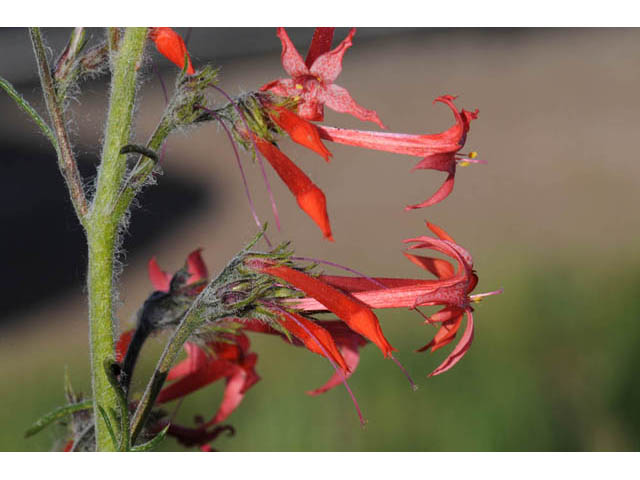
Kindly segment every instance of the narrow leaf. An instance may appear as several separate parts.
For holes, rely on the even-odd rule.
[[[44,135],[49,139],[53,146],[57,149],[57,141],[50,127],[49,126],[40,115],[13,86],[9,81],[0,76],[0,85],[24,112],[28,114],[41,130]]]
[[[113,443],[115,445],[118,443],[110,420],[107,414],[104,409],[101,405],[98,405],[98,409],[104,421]]]
[[[169,424],[161,431],[150,441],[132,448],[131,451],[138,452],[142,452],[155,450],[155,449],[165,438],[170,425]]]
[[[52,423],[79,411],[88,410],[92,408],[92,400],[87,400],[85,401],[60,407],[45,415],[35,422],[25,433],[25,439],[39,432]]]

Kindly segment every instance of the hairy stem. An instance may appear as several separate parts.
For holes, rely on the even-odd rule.
[[[99,413],[98,404],[107,411],[118,408],[118,398],[103,368],[104,359],[114,355],[113,298],[113,267],[117,236],[121,216],[115,215],[110,207],[118,194],[126,169],[126,156],[120,154],[121,148],[129,143],[133,109],[135,101],[137,73],[142,59],[147,32],[147,28],[127,28],[119,48],[112,61],[113,69],[111,91],[105,136],[95,195],[86,226],[89,246],[89,267],[88,275],[91,363],[97,451],[114,451],[117,447],[113,443],[105,423]]]
[[[85,222],[88,208],[82,182],[72,150],[65,124],[63,113],[57,99],[56,91],[40,30],[37,26],[29,29],[32,43],[37,62],[40,79],[45,101],[57,140],[56,150],[59,166],[67,184],[75,211],[81,223],[86,227]]]

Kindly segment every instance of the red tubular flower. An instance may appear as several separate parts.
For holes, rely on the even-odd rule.
[[[191,75],[195,74],[186,46],[181,36],[172,29],[168,27],[151,27],[149,34],[149,38],[154,41],[158,51],[169,60],[181,69],[184,67],[186,55],[187,67],[186,74]]]
[[[343,323],[335,321],[319,321],[318,324],[328,331],[335,342],[341,355],[346,363],[347,369],[344,374],[345,379],[348,379],[354,372],[359,362],[359,349],[368,343],[362,336],[352,330]],[[343,383],[342,376],[336,371],[331,378],[322,387],[306,392],[310,395],[317,395],[325,392]]]
[[[478,117],[478,109],[472,112],[465,110],[458,111],[453,102],[457,98],[448,94],[437,98],[433,101],[443,103],[450,107],[454,115],[456,123],[446,131],[436,134],[417,135],[344,129],[327,126],[318,126],[321,138],[343,144],[400,154],[423,157],[421,161],[413,167],[413,170],[422,169],[432,169],[449,173],[443,184],[429,199],[419,204],[407,206],[406,210],[421,208],[433,205],[445,199],[453,189],[457,164],[465,165],[469,163],[485,163],[475,159],[475,153],[471,153],[468,158],[458,153],[464,146],[470,127],[470,122]]]
[[[250,345],[249,340],[243,333],[236,335],[229,335],[228,340],[234,343],[220,342],[212,342],[207,345],[215,355],[210,355],[193,343],[186,343],[185,348],[189,357],[170,370],[167,381],[176,381],[161,391],[157,398],[157,403],[165,403],[189,394],[222,378],[226,378],[226,385],[221,404],[214,417],[203,425],[204,428],[222,422],[235,410],[242,400],[247,390],[260,380],[254,368],[257,360],[257,354],[249,352]]]
[[[286,131],[291,139],[297,143],[317,153],[321,156],[328,162],[332,154],[324,145],[321,140],[317,127],[284,107],[274,106],[269,106],[269,112],[270,118],[281,128]]]
[[[326,208],[326,198],[324,194],[309,178],[304,172],[273,144],[260,138],[254,136],[255,143],[262,155],[266,158],[295,197],[300,207],[318,226],[328,240],[333,241],[331,228]]]
[[[405,240],[405,243],[412,243],[410,249],[428,248],[449,256],[457,263],[457,270],[446,260],[404,253],[412,262],[436,275],[438,280],[395,279],[389,278],[361,278],[321,275],[316,281],[349,294],[370,308],[414,308],[421,306],[444,305],[443,309],[428,318],[427,323],[441,323],[441,327],[432,341],[418,351],[423,351],[429,348],[434,351],[450,343],[455,337],[465,314],[467,318],[467,326],[458,344],[441,365],[432,372],[429,376],[437,375],[450,369],[462,358],[471,345],[473,338],[473,319],[471,303],[479,300],[485,296],[501,293],[501,290],[479,295],[470,295],[477,284],[478,278],[473,269],[473,260],[469,253],[455,242],[443,229],[427,222],[427,226],[439,237],[423,236]],[[332,310],[318,295],[309,293],[303,289],[310,297],[291,302],[297,309],[310,312]]]
[[[333,352],[332,358],[342,369],[342,374],[337,372],[320,388],[306,392],[310,395],[317,395],[325,392],[341,384],[353,374],[359,362],[359,349],[369,342],[359,334],[350,329],[346,324],[338,321],[322,321],[312,322],[304,317],[297,314],[296,318],[305,318],[307,328],[314,334],[328,352]],[[244,330],[259,333],[275,335],[287,340],[286,336],[281,332],[258,320],[242,320]],[[295,337],[300,340],[293,339],[293,345],[303,346],[316,353],[325,356],[313,341],[308,341],[308,336],[303,332],[304,340],[297,335],[303,330],[295,327],[291,328],[293,321],[282,325]],[[318,334],[319,329],[325,333]],[[283,320],[287,317],[281,316]]]
[[[386,357],[390,356],[394,349],[383,335],[378,319],[372,311],[366,305],[323,281],[310,276],[304,273],[285,266],[271,265],[260,260],[252,260],[249,265],[257,270],[284,280],[307,294],[323,305],[322,310],[329,310],[345,322],[351,329],[367,338],[377,345]]]
[[[285,70],[292,78],[275,80],[260,88],[264,91],[268,91],[280,96],[299,99],[297,110],[298,115],[307,120],[316,121],[322,121],[324,117],[324,105],[340,113],[347,113],[365,121],[371,121],[385,128],[375,111],[367,109],[357,104],[352,98],[347,90],[333,83],[338,76],[342,69],[342,60],[345,52],[352,44],[352,38],[356,31],[352,28],[347,37],[334,49],[329,51],[334,31],[329,32],[330,29],[323,29],[315,34],[305,63],[288,36],[284,28],[278,28],[277,34],[282,43],[282,63]]]

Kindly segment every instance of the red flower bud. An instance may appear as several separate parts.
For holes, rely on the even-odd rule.
[[[329,163],[329,157],[333,155],[325,146],[322,142],[317,127],[284,107],[272,106],[269,112],[271,118],[281,129],[285,130],[293,141],[317,153],[325,159]]]
[[[301,209],[310,216],[313,221],[317,224],[327,239],[333,241],[330,224],[326,208],[326,198],[323,192],[311,181],[307,175],[273,144],[255,136],[254,138],[257,146],[260,151],[269,162],[297,200]]]
[[[172,29],[168,27],[152,27],[149,36],[154,42],[158,51],[169,60],[181,69],[184,67],[185,59],[185,55],[187,60],[187,74],[192,75],[196,73],[193,67],[184,42],[181,36]]]

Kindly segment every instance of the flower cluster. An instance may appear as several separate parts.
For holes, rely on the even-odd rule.
[[[406,238],[404,256],[434,278],[399,278],[367,276],[348,267],[320,259],[294,256],[287,243],[272,247],[253,205],[237,147],[242,147],[259,162],[270,197],[272,194],[262,160],[267,161],[326,239],[334,241],[325,194],[281,149],[277,142],[284,136],[315,153],[329,163],[333,156],[325,141],[420,158],[412,170],[435,170],[448,174],[442,185],[426,201],[406,206],[406,211],[433,206],[452,194],[457,167],[480,162],[475,152],[462,153],[478,110],[459,109],[452,95],[440,95],[433,101],[449,107],[455,119],[450,127],[439,133],[411,134],[341,128],[323,124],[325,107],[387,129],[377,112],[359,105],[347,89],[335,83],[342,70],[345,53],[352,45],[355,28],[333,49],[334,28],[316,28],[306,58],[301,56],[283,27],[276,30],[282,46],[281,63],[288,77],[276,79],[247,94],[233,98],[216,85],[217,71],[211,67],[194,68],[184,39],[169,27],[152,27],[147,34],[159,52],[181,70],[176,85],[177,97],[169,102],[161,123],[164,134],[178,126],[213,121],[222,127],[231,142],[242,176],[252,213],[261,231],[252,243],[235,256],[216,278],[211,279],[199,248],[189,254],[183,267],[172,275],[161,269],[154,256],[148,263],[148,274],[154,289],[138,311],[135,328],[122,332],[114,348],[115,357],[104,358],[104,370],[118,399],[120,412],[106,412],[97,404],[113,443],[123,451],[150,449],[167,434],[186,446],[212,452],[211,443],[222,434],[236,432],[227,422],[247,394],[261,379],[257,371],[258,353],[252,350],[250,334],[274,335],[326,359],[335,370],[326,383],[306,393],[316,396],[342,384],[350,395],[361,423],[366,423],[348,382],[358,366],[361,349],[372,342],[385,358],[395,362],[415,388],[414,382],[395,356],[396,350],[384,333],[376,310],[402,307],[418,314],[425,325],[438,327],[433,338],[416,352],[436,351],[458,340],[454,347],[429,376],[440,375],[455,366],[470,349],[474,336],[474,303],[503,290],[473,294],[479,280],[470,253],[439,226],[426,222],[431,234]],[[31,434],[57,418],[70,415],[70,440],[65,439],[63,450],[90,450],[98,444],[93,407],[67,388],[67,407],[31,428]],[[192,427],[172,421],[180,403],[169,416],[164,405],[183,398],[215,382],[225,382],[221,402],[205,416],[197,416]],[[166,330],[174,331],[141,398],[129,396],[135,366],[147,337]],[[62,78],[69,76],[73,54],[69,47],[54,73]],[[159,157],[153,149],[127,144],[120,153],[135,152],[153,161]],[[336,275],[318,271],[320,263],[348,271],[351,275]],[[212,91],[223,96],[228,103],[212,108],[207,95]],[[262,237],[268,244],[267,252],[252,249]],[[276,225],[280,228],[275,202],[271,199]],[[421,307],[438,307],[430,316]],[[187,357],[175,364],[183,348]],[[136,443],[140,435],[151,440]],[[119,422],[117,435],[112,425]]]
[[[425,316],[425,323],[441,325],[433,339],[418,351],[435,351],[454,341],[466,314],[467,324],[458,344],[430,376],[441,374],[453,367],[471,347],[474,328],[472,303],[500,291],[471,295],[478,281],[470,254],[440,227],[427,222],[428,227],[437,237],[425,235],[405,240],[409,250],[403,254],[415,264],[434,275],[436,279],[347,276],[315,274],[292,262],[302,257],[289,257],[289,262],[279,262],[268,254],[248,254],[243,263],[248,270],[274,279],[293,292],[285,295],[279,290],[256,300],[256,306],[266,313],[259,318],[252,315],[219,319],[220,333],[203,342],[201,336],[184,344],[187,358],[172,368],[167,378],[168,385],[158,394],[157,403],[162,404],[181,398],[216,381],[225,380],[225,387],[221,405],[209,420],[199,422],[196,427],[173,426],[168,433],[187,445],[197,444],[194,439],[202,438],[201,448],[207,449],[213,431],[220,432],[224,422],[239,405],[247,391],[261,379],[255,369],[258,355],[250,350],[249,332],[275,335],[324,357],[333,365],[336,371],[326,384],[307,393],[315,396],[343,383],[352,396],[361,420],[360,410],[346,381],[354,373],[359,361],[359,349],[370,342],[376,345],[385,357],[392,358],[395,350],[383,334],[375,309],[404,308],[418,311],[418,307],[439,305],[442,309],[430,316]],[[187,279],[185,284],[194,295],[207,280],[207,270],[200,256],[200,249],[189,254],[186,268],[171,276],[160,269],[153,257],[149,263],[149,276],[157,292],[172,292],[171,286],[180,276]],[[409,253],[419,249],[427,249],[448,256],[455,264],[448,260]],[[129,332],[124,332],[117,345],[122,359],[132,336]],[[317,320],[314,313],[332,312],[339,320]]]
[[[282,152],[276,143],[276,135],[283,132],[293,140],[320,155],[328,162],[332,155],[322,140],[369,149],[413,156],[423,157],[411,170],[431,169],[444,172],[448,174],[440,188],[425,201],[407,206],[406,211],[435,205],[445,199],[453,190],[457,166],[486,162],[476,159],[476,152],[462,153],[472,121],[478,117],[478,111],[458,110],[454,103],[455,96],[443,95],[433,100],[448,106],[453,112],[455,123],[445,131],[434,134],[410,134],[346,129],[312,123],[324,120],[324,105],[340,113],[349,114],[363,121],[370,121],[385,129],[376,111],[365,108],[355,102],[346,88],[334,84],[342,69],[343,58],[357,30],[352,29],[344,40],[331,50],[334,28],[316,28],[305,61],[293,44],[284,28],[277,28],[277,34],[282,44],[282,66],[290,78],[277,79],[262,86],[259,92],[252,95],[253,102],[238,101],[234,108],[239,114],[230,119],[230,127],[246,146],[267,160],[297,200],[299,206],[319,227],[325,238],[333,240],[325,194],[294,162]],[[174,32],[171,40],[161,45],[156,41],[159,51],[179,66],[183,64],[186,53],[182,39]],[[222,113],[217,112],[215,119],[224,120]],[[278,226],[279,220],[274,203],[274,212]]]

